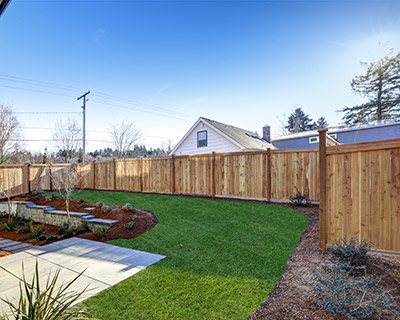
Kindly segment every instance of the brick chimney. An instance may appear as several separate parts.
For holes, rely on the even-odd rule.
[[[267,141],[267,142],[271,142],[271,134],[270,132],[271,130],[269,125],[264,125],[263,130],[263,139]]]

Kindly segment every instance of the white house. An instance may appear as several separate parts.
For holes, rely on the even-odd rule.
[[[219,122],[202,117],[200,117],[174,148],[169,155],[183,155],[202,154],[215,152],[220,153],[233,152],[266,150],[269,148],[274,149],[276,148],[270,143],[270,126],[264,126],[263,131],[263,137],[258,136],[256,133]]]

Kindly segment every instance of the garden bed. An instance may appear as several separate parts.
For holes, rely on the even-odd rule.
[[[286,205],[280,203],[280,206],[289,207],[301,212],[308,217],[310,224],[301,239],[297,247],[292,255],[287,262],[287,269],[276,286],[266,298],[266,299],[248,320],[275,319],[300,319],[343,320],[349,318],[339,315],[333,316],[318,308],[312,308],[310,305],[310,297],[313,297],[313,286],[311,278],[316,272],[321,272],[323,267],[329,263],[330,256],[327,252],[319,249],[319,230],[318,228],[319,218],[318,206],[302,207],[297,207],[290,204]],[[397,309],[400,313],[400,259],[381,256],[377,256],[367,268],[367,273],[382,276],[382,287],[393,290],[392,295],[397,297]]]
[[[104,242],[116,239],[127,239],[134,238],[153,228],[157,225],[158,221],[155,215],[148,211],[137,209],[127,210],[123,210],[121,206],[113,205],[109,205],[109,212],[103,212],[101,208],[96,207],[96,203],[84,202],[76,200],[70,200],[70,211],[75,212],[88,213],[95,216],[96,218],[118,220],[119,222],[109,228],[103,236],[99,236],[93,232],[87,232],[76,235],[77,237]],[[11,231],[7,232],[0,227],[0,238],[2,238],[30,243],[36,245],[44,245],[65,238],[58,234],[59,228],[56,226],[44,224],[46,234],[56,235],[58,238],[50,241],[39,241],[35,239],[27,239],[23,240],[23,238],[29,237],[30,233],[22,234],[16,231]],[[66,210],[64,199],[53,196],[51,198],[40,195],[30,196],[26,197],[13,197],[11,201],[30,201],[36,203],[37,205],[50,206],[58,210]],[[136,216],[132,228],[126,227],[135,215]],[[7,221],[7,217],[2,217],[0,221],[3,222]],[[40,223],[34,223],[33,226],[37,227],[43,224]],[[93,208],[88,211],[87,208]]]

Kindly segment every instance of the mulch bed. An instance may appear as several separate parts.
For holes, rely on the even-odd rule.
[[[77,237],[104,242],[116,239],[127,239],[134,238],[155,227],[158,223],[156,216],[152,213],[148,211],[138,209],[134,209],[126,211],[120,206],[114,205],[109,205],[110,211],[106,213],[102,212],[102,208],[96,208],[96,203],[82,202],[75,200],[70,200],[70,211],[88,213],[102,219],[107,219],[118,220],[119,222],[108,229],[105,235],[99,237],[95,232],[87,232],[77,235]],[[58,230],[58,226],[49,225],[45,224],[45,233],[59,236],[57,240],[49,241],[37,241],[36,239],[20,240],[30,234],[21,234],[16,231],[6,232],[0,229],[0,238],[4,238],[29,243],[36,245],[44,245],[55,241],[62,240],[64,236],[58,235]],[[66,210],[64,199],[58,198],[53,196],[49,202],[44,197],[39,195],[35,198],[19,197],[12,198],[12,201],[32,201],[39,205],[51,206],[58,210]],[[136,217],[133,228],[129,229],[125,225],[130,222],[135,215]],[[6,221],[8,218],[0,218],[0,221]],[[39,226],[41,223],[35,223],[34,226]],[[87,210],[84,208],[95,208],[91,210]]]
[[[289,320],[298,319],[318,319],[322,320],[345,319],[349,318],[342,316],[332,316],[320,309],[310,307],[310,299],[313,295],[313,287],[311,279],[315,272],[321,272],[323,267],[329,263],[330,255],[319,248],[318,206],[298,207],[291,204],[279,204],[279,206],[288,207],[303,213],[308,217],[310,223],[294,252],[287,262],[287,268],[276,286],[265,300],[248,320],[269,319]],[[382,286],[393,290],[392,295],[400,297],[400,259],[380,256],[376,258],[368,267],[367,272],[373,274],[383,276]],[[397,298],[397,310],[400,310],[400,298]]]

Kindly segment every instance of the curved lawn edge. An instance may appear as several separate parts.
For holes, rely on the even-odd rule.
[[[85,303],[89,307],[93,316],[99,319],[169,319],[173,318],[186,319],[244,319],[254,312],[270,292],[286,269],[286,261],[291,256],[308,224],[308,219],[298,211],[274,205],[246,202],[215,200],[117,192],[83,191],[78,196],[88,201],[122,205],[129,201],[135,207],[153,212],[160,222],[156,227],[137,238],[126,240],[114,240],[109,243],[132,248],[167,255],[168,258],[126,280],[115,287],[91,299]],[[120,304],[123,300],[130,303]]]

